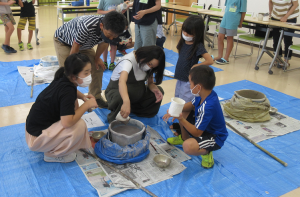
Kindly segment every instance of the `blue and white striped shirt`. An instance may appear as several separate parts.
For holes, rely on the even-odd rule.
[[[80,45],[80,50],[90,49],[94,47],[96,45],[102,42],[100,24],[104,16],[86,15],[84,16],[77,17],[66,23],[57,29],[54,36],[61,42],[68,45],[72,46],[74,41]]]

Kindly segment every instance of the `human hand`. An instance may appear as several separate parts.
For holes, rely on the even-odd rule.
[[[95,108],[99,107],[98,106],[98,105],[95,98],[91,98],[85,102],[88,106],[88,109]]]
[[[163,98],[163,95],[161,91],[157,88],[158,89],[153,89],[152,91],[155,95],[156,99],[156,103],[160,102]]]
[[[146,11],[144,10],[142,10],[138,12],[137,13],[135,16],[133,16],[134,19],[139,20],[142,18],[143,18],[143,17],[146,13]]]
[[[242,28],[242,24],[238,24],[240,25],[237,27]]]
[[[190,68],[193,69],[195,67],[197,67],[197,64],[194,65]]]
[[[283,17],[279,20],[282,22],[286,22],[287,21],[287,17],[283,16],[285,17]]]
[[[167,111],[167,115],[166,113],[162,118],[165,122],[166,121],[170,118],[172,117],[169,113],[169,108]],[[175,117],[173,117],[172,122],[175,120]]]
[[[129,116],[130,112],[130,102],[129,104],[125,103],[124,102],[121,108],[120,113],[123,118],[127,118]]]
[[[133,2],[127,1],[124,2],[126,3],[128,7],[132,7],[133,6]]]
[[[96,71],[97,70],[99,70],[99,65],[101,67],[104,72],[106,68],[104,64],[104,63],[101,58],[99,58],[95,60]]]
[[[11,0],[7,2],[7,5],[12,5],[16,3],[16,1],[13,1]]]
[[[92,94],[88,94],[85,98],[87,98],[87,100],[91,99],[93,99],[91,98],[96,99]]]
[[[172,116],[169,114],[169,108],[167,111],[167,115],[166,113],[162,118],[165,122],[166,121]]]

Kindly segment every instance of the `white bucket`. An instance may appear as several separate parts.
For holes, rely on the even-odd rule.
[[[183,99],[175,97],[174,96],[171,100],[171,104],[169,110],[169,114],[174,117],[179,117],[180,113],[182,112],[185,102]]]

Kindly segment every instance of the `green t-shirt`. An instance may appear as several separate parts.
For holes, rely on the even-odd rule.
[[[116,8],[119,4],[124,3],[124,0],[100,0],[99,4],[97,8],[101,10],[107,11],[109,10],[116,9]]]

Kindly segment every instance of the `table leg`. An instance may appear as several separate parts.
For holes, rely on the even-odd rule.
[[[174,25],[176,29],[175,33],[177,33],[177,29],[176,20],[175,9],[173,9],[174,13],[173,15],[174,17],[174,21],[169,25],[168,30],[170,30],[170,28],[173,24]]]
[[[214,44],[212,40],[207,36],[207,32],[209,20],[210,16],[208,16],[207,15],[206,20],[204,31],[204,39],[208,42],[208,46],[212,48],[214,48]]]
[[[255,64],[255,70],[258,70],[259,68],[259,66],[258,65],[265,51],[269,56],[270,54],[272,58],[273,56],[266,48],[266,47],[269,37],[271,29],[272,28],[268,27],[265,38],[263,46],[261,51],[259,55]]]
[[[277,58],[279,61],[279,62],[283,63],[285,62],[281,59],[282,58],[278,56],[280,50],[281,44],[283,38],[284,32],[284,30],[281,30],[281,32],[277,47],[273,58],[271,64],[270,64],[268,73],[271,74],[273,74],[272,68]]]
[[[62,26],[64,23],[64,13],[62,8]]]

